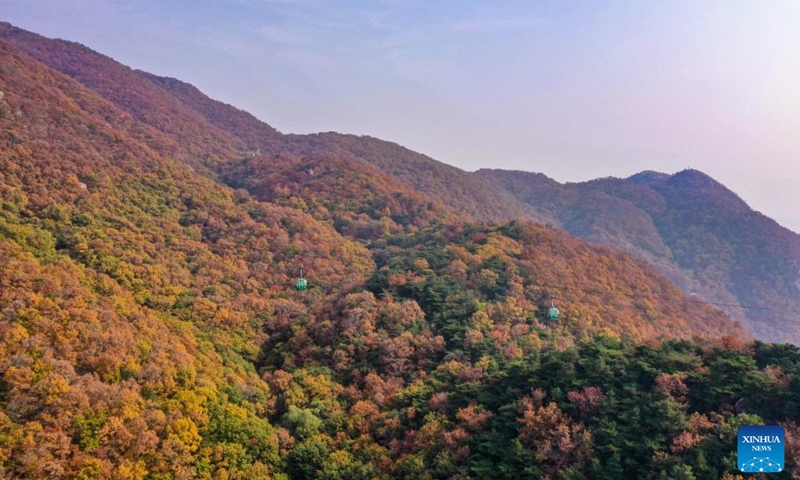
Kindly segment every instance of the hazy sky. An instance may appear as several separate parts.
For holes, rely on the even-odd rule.
[[[576,181],[605,176],[626,176],[648,168],[671,173],[690,166],[707,172],[743,197],[750,205],[800,233],[800,0],[617,2],[414,0],[334,1],[317,0],[0,0],[0,19],[42,34],[77,41],[135,68],[188,81],[213,97],[246,110],[284,132],[334,131],[370,135],[390,140],[467,170],[489,167],[540,171],[560,181]]]

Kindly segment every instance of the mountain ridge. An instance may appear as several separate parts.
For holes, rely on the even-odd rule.
[[[390,142],[372,138],[330,133],[303,135],[283,134],[248,113],[209,98],[188,83],[115,66],[114,89],[103,85],[104,71],[89,70],[82,73],[34,46],[29,47],[43,60],[77,78],[139,119],[169,137],[180,139],[166,152],[213,173],[232,158],[256,155],[287,155],[294,158],[334,157],[356,177],[359,163],[376,167],[387,175],[383,181],[398,182],[391,190],[409,195],[409,188],[457,213],[479,221],[505,221],[520,218],[558,226],[582,238],[629,252],[649,262],[680,285],[687,292],[718,303],[751,305],[767,309],[788,294],[791,301],[779,303],[779,310],[794,310],[800,303],[791,287],[795,282],[786,268],[777,281],[766,279],[767,289],[762,286],[755,289],[744,273],[753,266],[736,265],[735,259],[728,259],[727,276],[710,277],[697,268],[683,247],[679,252],[684,264],[679,264],[672,249],[683,241],[677,238],[661,238],[662,229],[679,230],[681,224],[702,229],[703,222],[720,223],[720,218],[701,214],[703,209],[725,211],[728,225],[736,225],[755,213],[734,193],[701,172],[689,170],[666,177],[651,174],[646,188],[637,188],[637,179],[598,179],[590,182],[561,184],[540,174],[521,172],[517,175],[505,175],[501,184],[485,169],[472,173],[439,162]],[[798,341],[799,332],[781,335],[781,327],[765,325],[770,319],[754,311],[731,306],[724,309],[743,321],[765,338]],[[170,113],[187,112],[192,125],[179,132],[163,118]],[[46,40],[33,34],[20,33],[7,24],[3,29],[6,37],[23,38],[23,45]],[[780,242],[793,242],[777,226],[749,219],[750,224],[773,232]],[[702,241],[697,237],[697,248],[710,248],[715,244],[723,251],[734,248],[730,241]],[[118,98],[113,93],[129,84],[138,85],[133,91],[146,92],[132,98]],[[366,204],[359,208],[372,220],[356,222],[374,232],[379,226],[366,227],[366,222],[380,222],[380,217]],[[678,207],[687,212],[698,205],[705,205],[692,215],[670,216],[662,209]],[[758,252],[765,249],[756,246],[770,241],[749,233],[742,237],[756,242],[747,249]],[[692,193],[688,198],[697,204],[691,206],[674,194],[675,189]],[[202,151],[209,142],[213,146],[200,165],[194,152]],[[79,46],[76,58],[100,55]],[[712,238],[725,233],[720,227],[705,233]],[[524,178],[535,184],[536,192],[518,179]],[[653,223],[652,213],[661,218],[661,227]],[[386,197],[380,204],[390,204],[394,201]],[[606,216],[607,210],[616,212],[615,217]],[[623,218],[629,228],[618,223]],[[785,313],[778,320],[787,321]],[[67,42],[57,44],[63,49]]]
[[[562,227],[574,235],[637,255],[677,282],[687,292],[717,303],[750,305],[781,310],[800,309],[800,299],[791,287],[798,280],[792,278],[791,266],[782,269],[777,281],[759,273],[765,283],[755,288],[745,272],[761,270],[757,263],[737,264],[736,256],[726,258],[725,274],[708,275],[708,262],[696,264],[697,256],[686,250],[685,239],[661,237],[666,231],[677,232],[684,226],[705,231],[706,240],[692,237],[698,249],[717,247],[723,252],[738,248],[731,239],[720,240],[716,237],[748,223],[751,230],[763,229],[791,247],[783,249],[785,258],[797,258],[794,237],[757,215],[734,193],[702,172],[689,169],[666,177],[654,174],[623,179],[607,178],[587,182],[561,184],[541,174],[526,172],[503,176],[502,183],[486,168],[472,174],[383,140],[328,132],[308,135],[283,134],[248,113],[211,99],[186,82],[114,66],[111,87],[105,84],[103,70],[97,70],[96,60],[80,70],[35,44],[47,40],[30,33],[21,33],[7,24],[1,29],[7,38],[17,39],[50,65],[69,74],[168,137],[179,140],[164,151],[199,168],[207,168],[212,176],[231,159],[263,154],[289,158],[336,158],[342,168],[357,177],[359,168],[377,168],[386,174],[381,182],[397,184],[382,193],[384,200],[366,202],[359,208],[370,220],[346,220],[339,223],[377,232],[381,216],[374,211],[373,204],[392,205],[390,190],[409,198],[413,189],[423,196],[411,202],[440,204],[453,212],[480,221],[506,221],[519,218]],[[723,306],[727,312],[745,321],[764,338],[800,341],[800,328],[784,336],[779,325],[769,327],[769,317],[734,306]],[[752,232],[741,237],[754,244],[747,246],[750,257],[765,252],[770,241]],[[170,114],[192,120],[181,132],[167,121]],[[99,55],[84,47],[76,47],[79,52],[66,58],[93,59]],[[134,84],[139,96],[117,98],[116,91]],[[725,212],[726,228],[718,214],[704,215],[703,210]],[[70,43],[59,41],[57,52],[68,47]],[[786,314],[781,314],[778,323],[792,320]],[[103,56],[101,66],[114,61]],[[685,212],[679,215],[666,212],[671,209]],[[204,159],[199,161],[196,152],[202,152]],[[535,185],[533,190],[520,177]],[[653,214],[659,219],[659,225],[653,223]],[[691,193],[681,197],[676,191]],[[314,193],[302,187],[305,195]],[[676,245],[683,245],[675,256]]]
[[[166,127],[160,123],[153,125],[140,125],[116,111],[112,103],[102,97],[94,97],[84,92],[83,88],[88,88],[81,83],[79,78],[73,80],[69,77],[70,81],[64,83],[55,76],[53,78],[65,89],[74,97],[85,97],[88,101],[87,108],[95,109],[100,108],[101,114],[85,114],[86,122],[96,122],[102,118],[106,122],[93,127],[79,127],[92,136],[101,135],[101,138],[106,138],[110,148],[120,148],[114,146],[120,143],[117,138],[130,134],[134,135],[128,147],[128,143],[122,143],[121,148],[135,147],[143,150],[132,155],[130,151],[114,155],[109,154],[109,158],[120,158],[114,162],[120,162],[124,165],[135,165],[135,157],[141,157],[147,159],[145,164],[163,170],[163,166],[159,165],[155,159],[164,158],[166,162],[181,162],[180,157],[172,160],[164,155],[172,152],[163,146],[170,144],[170,137],[163,139],[149,129],[163,128],[165,131],[178,130],[185,132],[193,129],[174,124]],[[346,160],[337,162],[335,152],[314,160],[323,162],[317,164],[318,172],[310,175],[306,170],[310,167],[306,163],[313,158],[302,159],[285,153],[277,154],[276,159],[263,154],[259,155],[241,157],[239,151],[229,151],[230,157],[221,165],[227,168],[236,168],[236,162],[242,160],[255,160],[259,162],[264,162],[269,174],[279,174],[279,180],[275,181],[262,176],[256,168],[252,174],[243,175],[239,173],[230,174],[233,178],[246,179],[252,182],[266,181],[265,188],[270,188],[275,185],[279,187],[289,187],[288,204],[279,208],[288,208],[299,211],[299,216],[309,218],[308,222],[318,223],[313,215],[308,215],[314,211],[299,204],[295,204],[293,198],[299,201],[306,199],[311,200],[310,196],[303,196],[304,189],[296,192],[301,196],[292,196],[291,185],[306,185],[307,181],[304,177],[313,178],[327,175],[322,169],[331,168],[333,174],[341,178],[358,178],[351,176],[352,165]],[[390,226],[389,232],[381,232],[379,234],[392,233],[392,228],[398,233],[411,235],[423,228],[429,227],[433,219],[432,215],[444,220],[461,221],[457,216],[448,216],[443,206],[437,206],[432,200],[425,197],[420,197],[412,191],[405,191],[395,190],[390,182],[391,176],[379,176],[379,170],[363,170],[365,176],[363,182],[371,187],[379,186],[384,183],[390,186],[388,193],[383,194],[375,199],[390,198],[401,203],[407,201],[407,206],[418,210],[421,216],[418,222],[414,220],[414,215],[410,216],[408,221],[402,221],[395,227]],[[113,179],[108,178],[95,178],[87,172],[77,174],[75,184],[85,184],[89,192],[95,189],[114,189]],[[259,183],[248,184],[252,191],[236,193],[237,203],[246,204],[251,201],[251,194],[257,197],[271,197],[264,200],[277,200],[269,190],[265,190],[262,194],[258,187]],[[36,147],[44,152],[50,151],[57,152],[56,158],[65,156],[65,152],[76,147],[69,147],[66,140],[71,137],[65,136],[62,141],[55,143],[41,143]],[[191,162],[186,164],[186,168],[180,170],[183,174],[192,176],[199,175],[207,181],[214,181],[221,175],[227,175],[223,169],[207,174],[203,171],[196,171]],[[388,208],[390,218],[392,206],[388,204],[384,206],[380,203],[373,206],[372,213],[376,216],[371,220],[378,224],[369,223],[368,225],[378,225],[383,215],[380,210]],[[49,208],[50,193],[41,196],[42,204],[37,206],[37,210],[31,214],[38,215],[37,211],[43,211]],[[103,156],[108,154],[104,152],[95,156],[97,163],[92,169],[97,171],[96,176],[103,171]],[[328,201],[320,197],[322,211],[330,209],[336,200],[341,200],[341,195],[332,198]],[[16,92],[11,91],[2,101],[16,103],[22,101]],[[299,173],[301,177],[301,181],[284,179],[280,169],[285,167],[289,168],[288,174],[290,179]],[[572,244],[577,249],[581,242],[569,240],[565,235],[558,242]],[[58,115],[63,115],[57,107],[58,102],[54,100],[48,100],[47,104],[55,106],[53,112]],[[152,121],[153,115],[141,114],[142,122]],[[32,110],[36,107],[35,103],[29,103],[22,110]],[[645,267],[642,271],[645,276],[654,274]],[[27,153],[30,162],[36,162],[36,156],[31,156],[31,153]],[[216,189],[237,188],[237,186],[230,187],[225,185],[219,185]],[[324,218],[324,223],[334,224],[333,218]],[[398,214],[404,212],[404,206],[395,207]],[[220,131],[211,126],[212,135],[216,135]],[[27,203],[32,204],[38,197],[30,197]],[[25,85],[30,85],[32,89],[40,88],[28,81]],[[575,255],[567,250],[562,250],[565,256]],[[239,139],[231,134],[229,141],[234,142]],[[357,204],[354,210],[347,210],[357,213],[367,213],[359,211]],[[356,189],[355,191],[362,195],[368,190]],[[610,251],[596,250],[604,255],[612,253]],[[190,205],[195,204],[196,200],[184,200]],[[339,165],[343,165],[344,170],[340,172],[336,170]],[[106,134],[104,130],[114,133],[115,129],[119,129],[119,133]],[[215,233],[210,237],[216,241],[219,234]],[[44,178],[55,178],[55,174],[48,174]],[[196,116],[188,116],[189,121],[195,121]],[[127,75],[134,71],[122,69]],[[354,201],[365,200],[359,197],[354,197]],[[187,218],[184,222],[191,224],[191,218]],[[80,138],[78,133],[73,134],[76,139]],[[430,213],[424,213],[427,208],[431,208]],[[318,184],[317,189],[323,188],[323,184]],[[405,233],[405,226],[410,227],[409,231]],[[17,79],[17,83],[24,83],[22,79]],[[554,232],[544,236],[558,235]],[[273,205],[275,202],[267,202],[266,205]],[[343,237],[338,241],[348,242]],[[370,201],[373,195],[366,195]],[[108,88],[99,90],[106,93]],[[176,134],[180,138],[186,134]],[[208,125],[201,121],[200,126]],[[131,106],[123,101],[123,105]],[[21,119],[27,121],[25,115]],[[57,93],[63,97],[64,93]],[[35,178],[28,181],[35,182]],[[453,166],[448,168],[456,170]],[[94,80],[99,83],[99,78]],[[59,91],[54,89],[54,94]],[[101,145],[94,140],[96,145]],[[77,128],[75,132],[81,132]],[[200,216],[206,218],[206,214]],[[207,223],[209,220],[201,220]],[[548,242],[556,242],[554,239]],[[33,93],[28,96],[34,97]],[[330,183],[328,180],[323,183]],[[218,146],[213,148],[218,150]],[[331,154],[331,158],[326,157]],[[218,227],[222,227],[221,223]]]
[[[734,192],[704,173],[688,169],[671,175],[654,172],[644,172],[625,179],[609,178],[577,183],[562,184],[535,174],[511,173],[498,170],[482,170],[476,173],[495,183],[496,188],[505,188],[521,200],[542,209],[568,231],[583,238],[630,252],[656,266],[688,292],[697,293],[702,298],[719,304],[736,318],[746,319],[758,334],[774,340],[797,341],[797,328],[793,312],[800,311],[800,292],[797,288],[797,273],[800,266],[800,236],[751,208]],[[776,320],[774,327],[769,326],[770,319]],[[744,309],[738,305],[754,307]]]

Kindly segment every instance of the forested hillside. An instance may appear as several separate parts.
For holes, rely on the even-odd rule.
[[[388,229],[396,232],[398,225],[426,225],[443,211],[441,206],[475,221],[507,221],[520,218],[561,227],[575,236],[628,252],[646,261],[697,298],[713,302],[764,339],[800,343],[800,326],[796,320],[800,307],[800,290],[797,273],[800,269],[800,237],[750,209],[731,192],[699,172],[670,176],[645,173],[626,179],[604,179],[586,183],[561,185],[541,174],[486,170],[471,174],[386,141],[331,132],[308,135],[284,135],[247,113],[212,99],[185,82],[130,69],[87,48],[70,42],[51,40],[2,23],[0,34],[35,58],[72,77],[111,102],[133,118],[160,131],[170,140],[159,153],[196,167],[207,167],[229,184],[250,189],[263,199],[289,201],[278,197],[301,197],[316,218],[334,219],[339,231],[363,237]],[[371,180],[358,183],[360,188],[347,190],[346,206],[330,207],[343,192],[339,187],[319,188],[322,182],[352,177]],[[325,175],[315,177],[309,174],[321,162],[326,162]],[[737,304],[755,307],[742,310]]]
[[[0,476],[13,479],[182,479],[565,478],[735,478],[735,430],[740,424],[780,423],[787,428],[787,471],[774,478],[794,478],[800,459],[800,349],[754,342],[746,330],[724,314],[689,297],[651,267],[627,254],[570,237],[562,231],[523,220],[483,224],[371,163],[338,151],[271,151],[266,148],[280,134],[259,123],[241,137],[224,127],[247,119],[213,103],[190,107],[160,83],[76,44],[49,40],[3,25],[0,38]],[[556,322],[544,316],[553,296],[562,314]],[[302,293],[293,288],[301,267],[311,287]]]
[[[365,248],[338,235],[333,228],[295,209],[256,203],[155,152],[163,139],[149,127],[126,119],[122,112],[65,76],[51,71],[2,43],[0,119],[3,134],[0,140],[0,266],[1,341],[0,346],[0,459],[4,478],[159,478],[186,477],[216,456],[233,470],[255,469],[278,458],[276,430],[266,417],[274,408],[273,394],[255,369],[265,337],[264,318],[277,316],[276,311],[306,311],[308,305],[349,283],[364,281],[374,264]],[[300,263],[311,270],[316,289],[303,298],[286,299],[284,294]]]
[[[731,191],[701,172],[688,170],[673,175],[645,172],[626,179],[610,178],[575,184],[560,184],[540,174],[481,169],[477,174],[537,209],[573,235],[631,253],[655,266],[688,292],[696,293],[699,298],[718,303],[735,318],[742,319],[759,337],[776,341],[800,342],[800,276],[800,236],[780,226],[776,222],[753,210]],[[743,305],[754,308],[741,308],[736,305]]]

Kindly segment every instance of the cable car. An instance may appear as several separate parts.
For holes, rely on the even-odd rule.
[[[306,291],[308,286],[308,281],[304,278],[303,274],[303,270],[301,267],[300,272],[300,277],[297,279],[296,284],[296,290],[299,291]]]
[[[554,295],[551,295],[551,305],[547,312],[548,317],[551,321],[555,321],[558,320],[560,313],[559,309],[555,307],[554,302]]]

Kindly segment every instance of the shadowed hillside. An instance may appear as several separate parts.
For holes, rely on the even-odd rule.
[[[773,340],[798,342],[800,331],[800,282],[800,236],[782,227],[772,220],[750,208],[731,191],[701,172],[688,170],[672,175],[644,172],[626,179],[610,178],[575,184],[560,184],[542,175],[498,170],[481,170],[476,174],[555,219],[568,232],[594,242],[632,253],[656,266],[687,291],[709,301],[734,305],[721,307],[736,318],[745,319],[759,336]],[[756,307],[742,309],[737,304]]]

